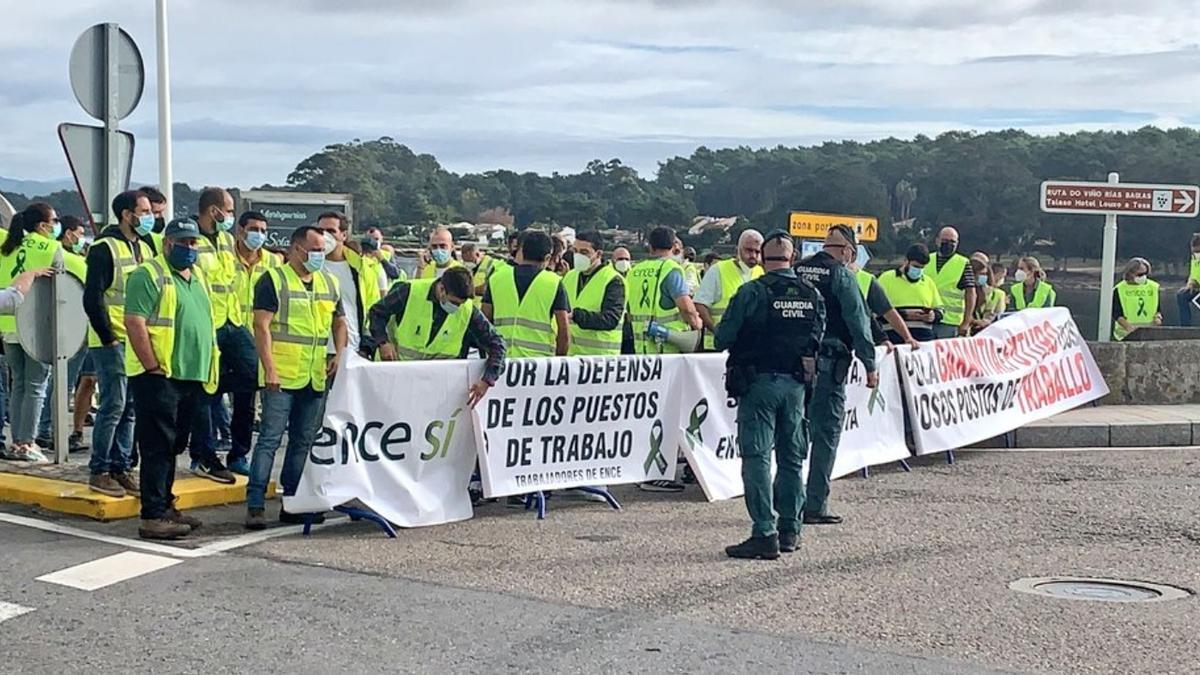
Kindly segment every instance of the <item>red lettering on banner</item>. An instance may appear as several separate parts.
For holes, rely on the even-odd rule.
[[[1019,399],[1023,413],[1029,413],[1065,400],[1074,398],[1092,389],[1092,381],[1082,354],[1076,354],[1074,358],[1060,359],[1052,363],[1040,365],[1021,380]]]

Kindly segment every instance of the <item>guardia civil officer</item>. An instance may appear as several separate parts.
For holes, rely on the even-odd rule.
[[[811,439],[810,465],[803,519],[806,524],[839,524],[843,519],[826,510],[831,476],[843,424],[845,401],[845,382],[853,356],[857,355],[867,371],[867,386],[874,388],[878,382],[875,353],[867,312],[854,275],[847,266],[856,256],[856,234],[848,227],[839,224],[829,231],[822,251],[801,262],[796,268],[797,274],[817,287],[825,302],[826,324],[817,366],[818,375],[808,410]]]
[[[729,395],[739,400],[737,420],[745,500],[753,525],[750,539],[725,549],[730,558],[777,559],[781,552],[794,552],[798,545],[804,489],[802,466],[806,451],[804,408],[805,382],[813,378],[825,320],[824,302],[818,290],[792,272],[794,241],[782,230],[768,236],[762,246],[765,275],[741,286],[731,300],[716,330],[716,349],[728,349],[726,384]],[[775,446],[777,471],[773,484],[771,478],[771,446]]]

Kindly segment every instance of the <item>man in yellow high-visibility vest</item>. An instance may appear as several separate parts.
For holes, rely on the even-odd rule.
[[[926,272],[936,284],[944,304],[942,317],[934,327],[935,339],[943,339],[968,335],[977,300],[977,280],[967,257],[957,252],[960,236],[954,227],[945,227],[938,234],[936,255],[932,256]]]
[[[454,249],[454,242],[453,237],[449,229],[443,226],[438,226],[429,235],[428,249],[419,260],[419,267],[416,277],[424,279],[439,278],[448,268],[462,266],[460,262],[453,257]]]
[[[715,331],[732,297],[743,284],[762,276],[763,270],[760,265],[763,236],[756,229],[746,229],[739,235],[736,257],[713,264],[704,275],[699,288],[694,297],[696,308],[704,325],[705,333],[703,346],[706,351],[713,351]]]
[[[520,237],[516,259],[517,264],[496,271],[492,276],[482,299],[482,311],[495,325],[504,339],[510,357],[566,356],[569,352],[571,339],[569,320],[570,305],[560,277],[546,269],[552,255],[553,245],[551,238],[547,233],[528,229]]]
[[[604,238],[596,231],[586,231],[577,234],[572,246],[572,269],[563,280],[572,310],[570,355],[618,355],[621,350],[623,321],[625,313],[626,288],[623,277],[603,259]]]
[[[254,323],[256,347],[260,363],[259,380],[262,387],[262,412],[259,433],[253,452],[251,471],[246,495],[247,513],[245,528],[255,530],[266,528],[265,493],[273,468],[275,456],[285,432],[288,438],[280,479],[284,496],[295,495],[310,449],[321,426],[327,383],[336,371],[339,360],[347,346],[348,332],[344,305],[349,289],[341,288],[338,278],[326,271],[326,237],[319,228],[303,225],[291,234],[286,265],[268,270],[256,283],[254,298]],[[305,515],[289,513],[280,508],[279,521],[286,523],[303,523]],[[327,345],[333,345],[334,357],[327,360]],[[313,522],[323,522],[319,513],[312,518]]]
[[[652,324],[669,331],[684,332],[701,329],[703,324],[687,289],[681,264],[682,246],[670,227],[661,226],[652,230],[647,237],[651,257],[634,266],[626,276],[627,294],[627,307],[633,328],[635,353],[643,354],[679,353],[679,349],[671,344],[648,334]]]

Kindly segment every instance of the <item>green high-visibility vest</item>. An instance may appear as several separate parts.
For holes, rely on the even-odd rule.
[[[601,311],[606,290],[614,279],[624,282],[620,276],[610,264],[604,264],[592,277],[587,280],[582,289],[579,289],[581,274],[573,269],[566,275],[563,282],[572,308],[593,312]],[[608,330],[595,330],[582,328],[571,322],[570,329],[572,339],[568,355],[616,355],[620,353],[624,308],[622,308],[622,317],[618,321],[615,328]]]
[[[661,283],[673,270],[682,274],[682,266],[668,258],[642,261],[632,268],[626,277],[627,295],[627,307],[634,334],[635,354],[679,353],[679,349],[667,343],[659,344],[645,335],[652,320],[672,331],[687,331],[691,329],[683,320],[678,308],[674,303],[667,310],[661,307]]]
[[[1134,326],[1152,325],[1158,313],[1159,301],[1159,284],[1152,280],[1147,280],[1146,284],[1138,285],[1122,281],[1114,289],[1119,300],[1123,315],[1127,322]],[[1113,331],[1114,340],[1123,341],[1132,331],[1126,329],[1114,320]]]
[[[11,252],[0,257],[0,289],[11,286],[13,279],[24,272],[49,268],[53,263],[56,252],[63,248],[60,242],[36,232],[27,232],[18,246]],[[16,333],[16,318],[12,315],[2,315],[0,319],[0,332]]]
[[[965,290],[957,287],[969,262],[968,258],[960,254],[954,254],[942,269],[937,269],[937,255],[931,255],[929,263],[926,267],[925,277],[931,276],[938,289],[943,305],[943,313],[942,324],[960,326],[965,316]]]
[[[437,280],[420,279],[408,282],[409,292],[403,316],[393,332],[393,339],[399,360],[458,359],[461,352],[474,307],[473,301],[467,300],[452,314],[447,315],[436,335],[433,334],[433,313],[434,303],[430,298],[430,293]]]
[[[1024,283],[1020,282],[1012,284],[1010,288],[1010,293],[1014,300],[1015,309],[1019,311],[1028,308],[1039,308],[1052,307],[1054,303],[1054,292],[1051,284],[1038,280],[1032,299],[1027,302],[1025,298]]]
[[[722,317],[732,298],[746,281],[742,278],[741,266],[736,259],[728,259],[717,262],[713,266],[719,276],[721,291],[720,298],[709,307],[709,313],[715,327],[720,324]],[[709,350],[715,350],[715,337],[712,331],[707,331],[704,337],[704,349]],[[750,269],[750,280],[754,280],[763,276],[764,272],[761,266],[757,265]]]
[[[540,270],[526,291],[524,297],[519,296],[515,280],[515,268],[507,267],[494,272],[489,282],[489,286],[493,307],[494,322],[498,332],[505,339],[508,357],[515,358],[554,356],[556,352],[557,336],[557,325],[550,313],[562,279],[547,270]]]

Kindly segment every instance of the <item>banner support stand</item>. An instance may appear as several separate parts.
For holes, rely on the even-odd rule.
[[[537,520],[545,520],[548,505],[546,493],[541,490],[525,495],[525,511],[537,507]],[[611,508],[618,511],[622,510],[620,504],[606,487],[583,486],[572,489],[602,497]]]
[[[955,459],[953,450],[946,450],[946,456],[947,464],[952,465],[955,463]]]

